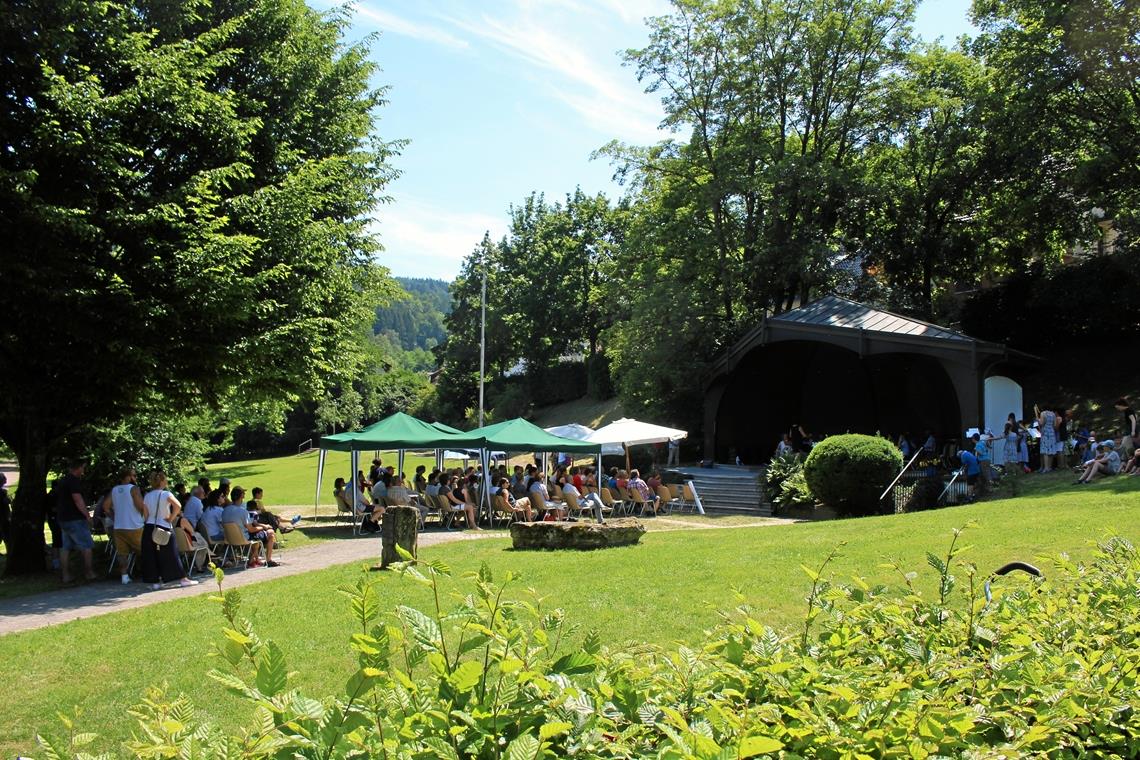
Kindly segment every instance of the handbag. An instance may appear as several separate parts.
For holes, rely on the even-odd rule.
[[[166,546],[170,542],[172,535],[171,529],[161,526],[157,524],[157,512],[162,503],[162,498],[166,492],[162,491],[156,504],[156,521],[153,525],[152,541],[159,547]]]

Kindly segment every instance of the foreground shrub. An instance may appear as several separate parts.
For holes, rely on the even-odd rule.
[[[854,434],[830,436],[814,446],[803,467],[807,484],[814,496],[843,515],[867,515],[879,512],[881,494],[903,466],[901,451],[890,442],[880,437]]]
[[[914,588],[915,573],[899,568],[900,590],[870,586],[858,577],[847,587],[826,581],[828,561],[804,570],[812,584],[802,628],[785,634],[765,626],[745,603],[725,614],[697,648],[625,647],[605,650],[594,633],[579,638],[559,610],[547,610],[539,599],[512,599],[504,592],[517,580],[509,575],[497,586],[486,568],[467,577],[472,589],[452,611],[442,608],[440,580],[451,572],[442,562],[405,564],[402,572],[432,588],[436,606],[426,612],[402,606],[382,616],[374,581],[365,576],[343,592],[358,626],[349,643],[359,666],[340,692],[315,698],[290,687],[289,669],[279,647],[260,638],[240,613],[237,591],[220,596],[226,627],[217,651],[225,668],[210,674],[248,702],[251,715],[240,734],[226,734],[204,721],[184,696],[171,701],[156,690],[134,712],[140,726],[125,749],[137,757],[320,758],[581,758],[920,757],[1135,757],[1140,751],[1140,596],[1140,561],[1131,545],[1118,538],[1105,541],[1087,567],[1059,556],[1048,570],[1048,582],[1002,577],[991,604],[982,597],[982,577],[962,561],[956,532],[948,553],[928,559],[937,576],[937,594],[928,598]],[[40,739],[47,757],[81,755],[98,741],[92,734],[72,732],[67,740]]]

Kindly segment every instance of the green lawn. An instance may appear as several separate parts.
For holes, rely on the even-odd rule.
[[[733,605],[733,588],[738,588],[757,609],[758,618],[783,628],[798,624],[809,583],[798,565],[816,565],[840,541],[848,542],[828,573],[839,582],[858,574],[874,582],[896,583],[893,571],[880,566],[888,557],[919,573],[918,586],[929,594],[934,588],[934,574],[925,562],[925,551],[945,552],[953,528],[976,520],[963,541],[972,547],[961,557],[986,570],[1013,559],[1030,559],[1065,551],[1077,557],[1089,554],[1090,543],[1114,528],[1134,541],[1139,540],[1140,479],[1120,479],[1086,487],[1070,487],[1065,475],[1024,478],[1019,498],[909,515],[756,528],[650,532],[639,546],[588,553],[517,553],[502,539],[457,543],[423,550],[424,559],[444,558],[458,575],[486,561],[497,573],[513,568],[525,576],[517,593],[530,586],[546,598],[546,605],[564,607],[572,620],[600,631],[605,641],[696,642],[715,621],[714,609]],[[172,690],[190,692],[199,706],[221,722],[232,725],[250,718],[246,711],[203,675],[214,664],[207,654],[219,635],[221,619],[213,604],[201,596],[0,638],[0,681],[8,685],[0,701],[0,757],[30,749],[35,729],[53,725],[55,711],[83,710],[82,726],[121,740],[129,731],[124,712],[148,684],[166,681]],[[243,588],[247,611],[256,619],[260,633],[277,641],[287,654],[299,685],[321,695],[339,689],[354,663],[345,641],[353,630],[344,601],[333,589],[357,577],[358,568],[342,566]],[[375,576],[384,605],[428,603],[424,589],[387,574]]]

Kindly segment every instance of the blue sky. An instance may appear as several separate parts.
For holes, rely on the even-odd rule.
[[[618,51],[645,43],[644,17],[667,12],[665,0],[365,0],[356,3],[352,39],[380,32],[371,53],[383,70],[377,82],[388,85],[390,104],[381,110],[380,133],[385,139],[406,138],[412,141],[394,162],[404,174],[389,187],[393,202],[378,209],[378,230],[385,249],[379,260],[395,275],[452,279],[460,262],[489,230],[495,239],[504,233],[507,208],[535,190],[556,201],[578,186],[591,193],[603,191],[615,198],[621,193],[605,160],[590,160],[591,152],[613,139],[645,145],[662,137],[655,129],[661,113],[656,97],[643,93],[632,70],[623,66]],[[970,0],[926,0],[919,7],[916,30],[924,39],[944,38],[947,42],[972,31],[966,16]],[[309,0],[313,8],[327,8],[335,3]]]

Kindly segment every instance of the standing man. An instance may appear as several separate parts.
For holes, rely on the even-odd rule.
[[[678,439],[670,439],[668,443],[668,452],[667,467],[677,466],[679,462],[679,450],[680,444]]]
[[[119,485],[113,487],[104,502],[104,510],[113,516],[113,535],[117,557],[121,575],[121,583],[127,586],[131,581],[129,570],[129,558],[132,553],[141,558],[142,548],[141,541],[147,513],[141,492],[137,485],[137,475],[135,469],[127,467],[121,472]]]
[[[1114,405],[1123,417],[1121,447],[1124,458],[1130,458],[1136,448],[1138,429],[1138,420],[1136,412],[1131,408],[1126,398],[1119,398]]]
[[[0,543],[6,543],[10,526],[11,503],[6,486],[7,480],[6,475],[0,472]]]
[[[95,580],[92,564],[92,552],[94,545],[91,529],[91,520],[82,490],[82,480],[85,470],[85,463],[81,461],[73,461],[68,468],[68,474],[60,479],[56,493],[56,515],[61,534],[61,549],[60,553],[61,575],[64,584],[72,583],[69,564],[71,550],[78,550],[83,558],[85,576],[86,580]]]

